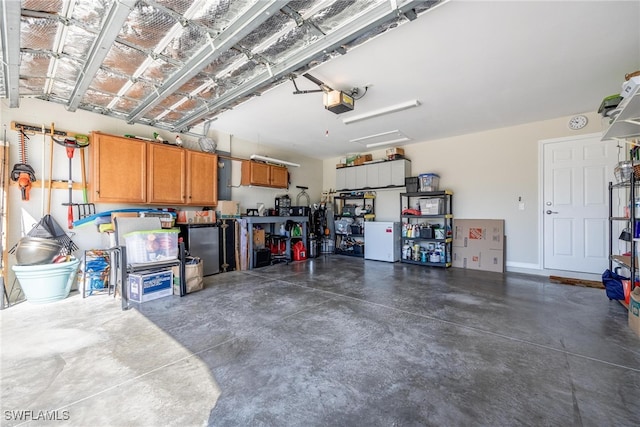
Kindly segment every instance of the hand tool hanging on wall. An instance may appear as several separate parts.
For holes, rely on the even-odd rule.
[[[49,133],[50,138],[49,151],[49,170],[48,168],[49,173],[47,185],[47,203],[46,214],[50,214],[51,210],[51,201],[52,191],[53,177],[52,179],[53,173],[53,158],[54,136],[55,132],[54,125],[52,121],[51,126]]]
[[[20,144],[20,163],[14,165],[11,175],[11,181],[17,181],[21,191],[22,201],[29,201],[29,191],[31,188],[31,183],[36,180],[35,173],[32,167],[28,164],[26,144],[25,138],[29,139],[22,128],[19,128]]]
[[[69,203],[63,203],[63,206],[68,206],[68,228],[73,229],[73,206],[78,205],[73,203],[73,181],[72,177],[73,173],[73,167],[72,162],[75,149],[81,149],[89,145],[88,140],[84,141],[81,145],[75,137],[67,137],[63,139],[54,138],[55,141],[66,148],[66,153],[69,160],[69,176],[68,181]]]
[[[50,212],[52,185],[53,153],[54,137],[59,132],[54,130],[54,125],[52,122],[50,130],[45,130],[51,137],[49,167],[47,207],[45,214],[35,226],[25,234],[30,237],[36,237],[55,240],[61,244],[63,248],[60,255],[70,255],[79,248],[53,217]],[[15,253],[17,242],[9,251],[9,253]]]
[[[82,190],[83,194],[83,203],[79,203],[75,205],[77,209],[77,219],[83,219],[96,213],[95,204],[88,202],[88,194],[86,174],[85,152],[81,148],[80,152],[81,164]],[[84,147],[89,144],[89,137],[86,135],[77,134],[75,137],[79,144]]]

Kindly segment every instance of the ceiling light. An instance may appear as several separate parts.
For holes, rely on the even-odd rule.
[[[409,141],[411,139],[407,137],[402,137],[404,138],[400,138],[381,142],[369,144],[366,145],[367,148],[373,148],[375,147],[388,145],[395,144],[401,142]]]
[[[403,103],[375,110],[359,115],[343,119],[343,124],[349,124],[383,115],[392,113],[400,111],[419,106],[420,102],[417,100],[412,100]]]
[[[250,156],[251,160],[261,160],[267,162],[296,167],[300,167],[300,164],[295,163],[277,159],[265,156],[257,155],[258,154],[253,154]]]
[[[367,140],[375,139],[382,136],[385,136],[393,134],[402,134],[399,130],[394,130],[381,133],[375,134],[370,135],[353,139],[352,139],[348,142],[356,143],[360,143]]]

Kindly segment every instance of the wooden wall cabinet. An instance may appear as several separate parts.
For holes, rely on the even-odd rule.
[[[155,204],[184,204],[186,201],[185,181],[186,175],[186,150],[164,144],[150,143],[147,146],[147,168],[148,172],[147,181],[147,202]]]
[[[252,161],[242,161],[241,181],[241,185],[249,185],[279,188],[288,188],[288,169],[282,166],[272,165],[264,163]]]
[[[92,202],[111,203],[169,205],[190,205],[214,207],[217,203],[217,155],[203,152],[188,150],[174,146],[135,139],[93,132],[90,148],[91,164],[90,194]]]
[[[143,141],[104,134],[93,131],[91,144],[89,148],[91,169],[90,174],[91,178],[89,188],[92,201],[104,203],[127,203],[136,204],[147,203],[147,143]]]
[[[270,175],[270,182],[272,187],[281,188],[288,188],[289,184],[289,176],[287,167],[273,166],[273,164],[270,168],[271,177]]]
[[[195,151],[187,151],[187,198],[186,203],[190,205],[207,206],[213,206],[217,205],[217,189],[218,155]]]

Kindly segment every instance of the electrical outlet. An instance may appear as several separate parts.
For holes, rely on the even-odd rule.
[[[525,203],[523,202],[519,202],[518,207],[519,210],[525,210]]]

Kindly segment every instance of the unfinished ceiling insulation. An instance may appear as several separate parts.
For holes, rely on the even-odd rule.
[[[0,97],[9,99],[9,107],[18,107],[20,97],[32,97],[62,104],[70,111],[82,109],[118,118],[128,122],[145,124],[175,132],[186,132],[268,89],[339,55],[379,34],[417,17],[440,1],[380,0],[251,1],[245,0],[24,0],[2,2],[2,71],[0,75]]]

